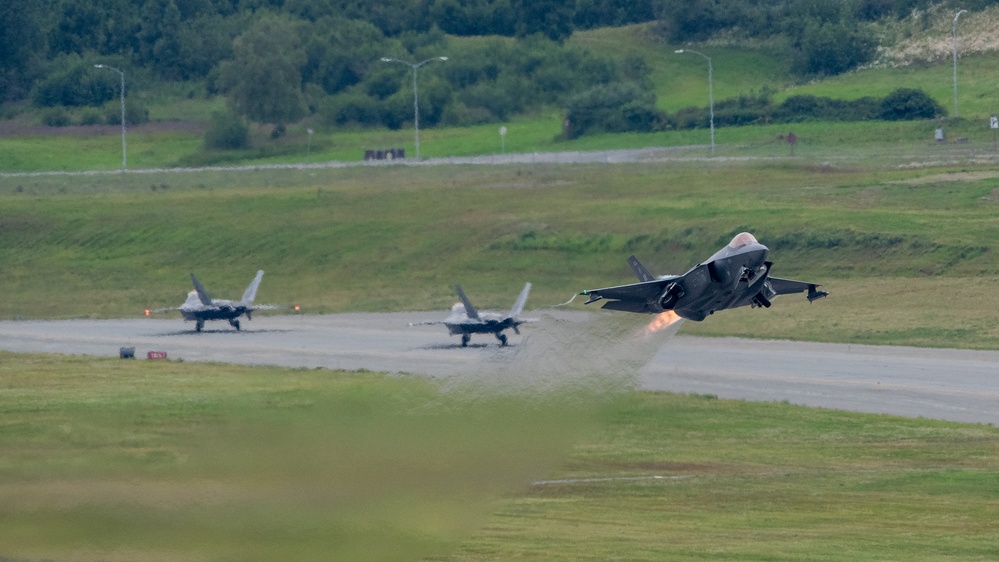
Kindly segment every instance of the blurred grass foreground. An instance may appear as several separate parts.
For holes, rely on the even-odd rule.
[[[592,427],[610,402],[593,389],[504,390],[413,378],[316,370],[0,354],[0,558],[19,560],[407,560],[447,553],[485,521],[496,497],[526,489],[532,480],[549,474],[579,436]]]

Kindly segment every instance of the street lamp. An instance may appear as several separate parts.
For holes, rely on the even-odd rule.
[[[687,52],[699,55],[706,59],[708,63],[709,100],[710,123],[711,141],[711,151],[713,155],[715,151],[714,116],[713,109],[712,63],[711,58],[697,51],[686,49],[680,49],[675,51],[675,53],[680,54]]]
[[[953,21],[953,79],[954,101],[954,118],[958,117],[957,83],[957,22],[960,15],[968,11],[962,9],[955,14]]]
[[[434,61],[446,61],[447,57],[442,56],[430,58],[416,64],[401,60],[382,57],[381,62],[395,62],[403,64],[412,68],[413,74],[414,104],[414,116],[415,144],[416,158],[420,159],[419,131],[418,126],[418,117],[419,113],[418,108],[417,77],[417,69],[427,63]]]
[[[119,73],[121,79],[120,90],[121,120],[122,154],[122,171],[126,171],[126,132],[125,109],[125,79],[124,72],[116,68],[101,64],[97,64],[93,67],[101,69],[107,68],[115,71]]]

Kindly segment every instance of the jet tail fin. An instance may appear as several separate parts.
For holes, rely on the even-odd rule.
[[[456,285],[455,288],[465,308],[466,313],[469,318],[479,318],[478,312],[468,299],[461,288],[460,285]]]
[[[643,282],[652,281],[656,279],[648,269],[638,260],[636,256],[632,255],[627,260],[629,264],[640,281]]]
[[[262,279],[264,272],[263,270],[258,270],[255,277],[245,291],[241,300],[241,303],[249,305],[253,303],[260,283]]]
[[[204,288],[192,272],[190,275],[193,285],[201,303],[206,306],[211,305],[212,301],[211,297]]]
[[[531,287],[531,283],[527,282],[510,312],[509,317],[513,318],[517,318],[522,311],[526,303]]]

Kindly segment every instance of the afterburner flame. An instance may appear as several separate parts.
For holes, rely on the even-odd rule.
[[[667,310],[662,313],[656,315],[646,328],[646,334],[651,334],[668,327],[680,320],[681,318],[677,313],[672,310]]]

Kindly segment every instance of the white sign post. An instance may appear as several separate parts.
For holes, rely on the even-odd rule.
[[[993,115],[990,119],[990,127],[992,131],[993,137],[994,151],[997,147],[997,143],[996,139],[997,133],[997,129],[999,129],[999,117]]]
[[[501,153],[505,153],[505,137],[507,133],[507,129],[505,126],[501,126],[499,130],[499,133],[501,137]]]

